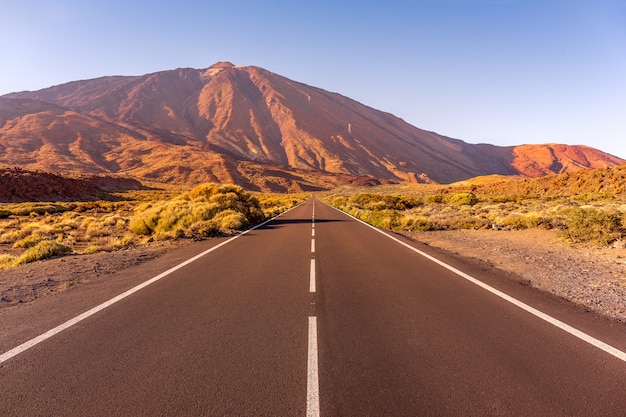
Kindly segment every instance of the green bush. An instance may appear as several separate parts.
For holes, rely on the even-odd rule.
[[[461,206],[467,205],[472,206],[476,205],[479,201],[476,195],[470,192],[460,193],[452,195],[450,199],[450,205]]]
[[[565,223],[566,227],[563,233],[566,238],[574,243],[580,243],[593,242],[599,245],[607,245],[619,239],[624,236],[623,214],[615,210],[610,210],[606,211],[594,208],[581,208],[580,207],[571,211]]]
[[[434,195],[429,195],[425,196],[424,201],[425,203],[430,204],[440,204],[445,202],[446,198],[443,194],[438,194]]]
[[[408,196],[399,195],[393,194],[395,195],[382,195],[381,201],[385,203],[385,208],[395,210],[401,211],[408,210],[419,206],[423,204],[419,198]]]

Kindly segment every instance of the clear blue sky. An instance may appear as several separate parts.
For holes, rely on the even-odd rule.
[[[2,0],[0,4],[0,93],[38,89],[70,81],[109,75],[137,75],[181,67],[205,68],[218,61],[230,61],[237,65],[256,65],[301,82],[348,96],[372,107],[395,114],[415,126],[472,143],[515,145],[530,143],[558,143],[590,145],[626,159],[626,0],[237,0],[172,0]]]

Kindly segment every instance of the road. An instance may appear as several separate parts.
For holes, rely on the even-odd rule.
[[[7,416],[548,416],[626,416],[626,362],[484,288],[410,249],[423,250],[533,309],[583,332],[591,340],[600,340],[616,348],[617,355],[626,351],[626,326],[602,319],[484,268],[401,238],[404,245],[318,201],[311,200],[276,219],[233,240],[222,239],[203,243],[206,254],[84,318],[19,353],[4,356],[0,364],[0,415]]]

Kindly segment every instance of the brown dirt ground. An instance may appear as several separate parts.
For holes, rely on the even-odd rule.
[[[522,280],[537,288],[584,306],[603,315],[626,322],[626,248],[616,248],[574,247],[562,242],[554,231],[531,229],[518,231],[472,230],[404,233],[410,238],[448,251],[463,257],[478,259],[496,268],[514,273]],[[190,241],[171,241],[167,242],[153,242],[145,246],[115,252],[68,256],[24,265],[18,268],[0,271],[0,309],[10,307],[69,290],[77,284],[106,279],[117,271],[154,259],[175,248],[190,244]]]
[[[0,270],[0,310],[12,306],[33,301],[40,298],[69,290],[75,285],[105,279],[115,273],[122,270],[156,258],[170,250],[191,243],[191,241],[170,241],[152,242],[143,246],[112,252],[103,252],[85,255],[75,255],[34,262],[10,269]]]

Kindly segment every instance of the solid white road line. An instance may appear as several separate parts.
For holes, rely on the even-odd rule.
[[[31,348],[36,345],[65,330],[71,327],[85,319],[103,310],[169,275],[227,244],[255,229],[259,228],[293,209],[293,208],[273,218],[243,232],[191,258],[148,280],[105,302],[77,316],[54,328],[0,355],[0,364]]]
[[[310,293],[315,293],[316,291],[316,280],[315,263],[315,259],[311,259],[310,266]]]
[[[317,327],[317,322],[316,317],[309,317],[308,340],[307,390],[307,404],[306,417],[319,417],[320,413],[318,364]]]
[[[339,210],[331,206],[329,206],[367,226],[416,253],[445,268],[474,284],[499,297],[535,316],[574,336],[625,362],[626,362],[626,353],[595,338],[561,321],[526,304],[494,288],[430,255],[371,225],[357,218]]]

